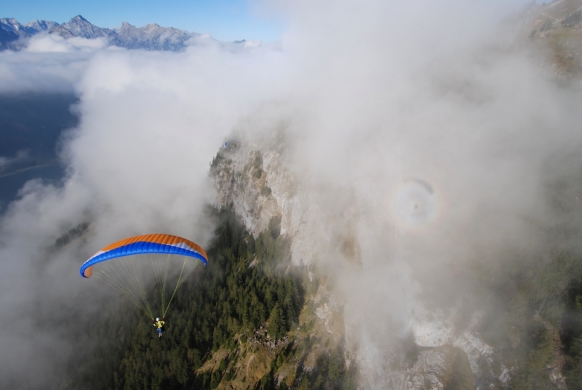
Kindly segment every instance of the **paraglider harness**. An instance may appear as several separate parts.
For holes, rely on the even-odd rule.
[[[165,322],[163,317],[161,320],[156,320],[152,319],[153,323],[153,326],[157,328],[157,330],[156,328],[159,337],[163,337],[162,336],[164,330],[164,326]]]

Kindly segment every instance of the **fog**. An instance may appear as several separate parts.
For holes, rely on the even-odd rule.
[[[547,256],[557,243],[547,244],[546,231],[562,223],[578,231],[574,191],[562,201],[571,206],[574,214],[557,215],[550,205],[548,184],[556,176],[571,180],[578,167],[570,158],[549,167],[555,156],[575,154],[580,146],[580,91],[559,86],[508,26],[493,22],[492,8],[483,4],[445,3],[403,6],[393,13],[393,5],[379,5],[366,9],[317,3],[318,11],[310,14],[314,19],[301,18],[302,28],[298,35],[300,58],[310,57],[309,64],[298,64],[307,82],[295,90],[309,115],[293,131],[300,135],[295,150],[295,172],[313,182],[330,182],[329,189],[321,189],[319,208],[336,224],[343,224],[332,216],[343,215],[346,231],[354,221],[345,217],[356,208],[357,238],[361,248],[361,270],[348,269],[337,276],[346,307],[347,337],[359,351],[358,361],[365,385],[374,388],[403,388],[402,377],[393,371],[395,345],[411,331],[419,345],[435,346],[454,341],[453,336],[435,342],[434,338],[447,332],[424,331],[427,322],[446,321],[460,312],[471,319],[487,306],[492,292],[477,293],[476,267],[504,268],[507,262],[526,258],[530,265]],[[338,191],[355,190],[355,201],[347,205]],[[579,254],[579,245],[569,241],[568,249]],[[330,252],[328,262],[337,262],[337,252]],[[325,21],[315,15],[334,15]],[[460,335],[467,328],[451,328]],[[325,226],[328,232],[341,227]]]
[[[582,140],[579,91],[558,85],[514,35],[514,24],[503,25],[502,18],[521,8],[521,3],[449,0],[442,2],[322,1],[274,2],[268,6],[289,23],[280,48],[263,46],[232,53],[213,41],[190,46],[184,53],[129,51],[105,46],[102,41],[66,40],[49,36],[34,37],[23,52],[0,52],[0,92],[71,90],[79,95],[80,126],[64,134],[60,155],[69,172],[60,188],[30,181],[0,220],[0,306],[7,329],[0,335],[0,383],[39,388],[46,382],[58,383],[75,347],[70,336],[97,307],[85,302],[100,299],[100,290],[78,276],[79,265],[105,244],[122,237],[158,230],[187,237],[203,245],[209,243],[211,227],[202,216],[203,205],[213,202],[213,187],[207,177],[210,162],[224,140],[248,118],[262,130],[279,117],[287,122],[289,167],[325,215],[355,209],[355,234],[361,250],[361,268],[336,272],[338,294],[346,305],[349,340],[358,346],[360,367],[372,388],[386,388],[391,373],[386,366],[393,341],[413,330],[419,307],[455,308],[458,296],[470,289],[447,271],[475,260],[498,263],[507,247],[528,255],[545,250],[542,229],[563,222],[549,209],[546,186],[551,177],[572,174],[571,160],[554,158],[574,153]],[[48,250],[66,230],[90,220],[92,228],[82,241],[55,253]],[[324,226],[324,232],[353,229],[333,219],[335,226]],[[0,168],[9,163],[14,156],[0,156]],[[337,190],[347,189],[354,197],[337,197]],[[322,262],[338,261],[324,256]]]
[[[212,227],[202,214],[203,205],[212,203],[213,191],[207,177],[210,161],[240,116],[250,110],[256,102],[266,98],[278,82],[267,68],[277,66],[279,52],[265,52],[232,54],[213,42],[193,47],[182,53],[132,52],[115,48],[104,48],[100,42],[92,43],[41,36],[23,52],[1,52],[3,92],[58,91],[76,91],[81,101],[72,109],[80,116],[79,127],[64,132],[59,148],[60,158],[67,166],[67,174],[62,186],[46,185],[40,180],[29,182],[21,189],[18,199],[9,205],[1,220],[0,302],[4,321],[11,321],[10,330],[0,335],[3,351],[0,355],[2,384],[25,388],[43,388],[48,382],[57,385],[66,379],[64,372],[74,349],[81,348],[82,328],[101,305],[103,291],[79,276],[80,264],[103,246],[122,237],[153,232],[163,232],[187,237],[205,246],[210,238]],[[90,232],[83,239],[55,253],[53,249],[56,240],[69,230],[85,222],[91,222]],[[2,167],[7,166],[26,155],[2,156]]]

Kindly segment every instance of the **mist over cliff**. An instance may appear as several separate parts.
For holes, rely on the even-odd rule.
[[[506,19],[516,5],[449,0],[444,2],[349,2],[276,2],[270,6],[290,23],[280,47],[250,46],[235,52],[210,40],[186,47],[182,53],[133,51],[105,46],[101,40],[40,36],[28,50],[0,53],[2,92],[73,90],[78,96],[79,126],[63,135],[60,157],[68,172],[61,185],[48,185],[39,180],[28,182],[0,220],[0,306],[14,326],[1,336],[0,375],[7,384],[38,389],[48,382],[58,384],[79,348],[86,322],[93,322],[110,295],[78,276],[78,265],[106,244],[122,237],[156,231],[189,237],[203,245],[211,242],[214,221],[205,221],[204,206],[233,207],[254,237],[267,228],[273,217],[280,218],[281,234],[289,238],[292,263],[324,278],[314,311],[329,330],[340,334],[365,388],[416,388],[453,382],[446,365],[459,359],[479,388],[511,386],[524,369],[524,384],[536,377],[517,363],[523,350],[531,354],[546,344],[527,338],[534,333],[553,340],[566,309],[560,298],[570,294],[570,277],[577,279],[579,270],[559,256],[579,259],[580,208],[579,203],[581,97],[575,65],[568,74],[555,67],[555,56],[575,49],[543,45],[537,22],[557,8],[558,1]],[[576,33],[579,24],[570,25],[577,2],[563,2],[573,10],[551,18],[568,21],[544,29],[549,35]],[[560,388],[565,382],[558,360],[565,357],[550,348],[551,385]],[[56,251],[54,245],[67,232],[85,224],[91,226],[83,237]],[[422,376],[431,359],[445,373]],[[507,314],[518,306],[524,313],[517,320]],[[541,324],[545,331],[530,332],[525,324]],[[534,279],[560,269],[553,280]],[[342,312],[341,326],[334,327],[331,318]],[[579,53],[574,52],[565,64],[577,64]],[[412,348],[416,358],[405,359]]]

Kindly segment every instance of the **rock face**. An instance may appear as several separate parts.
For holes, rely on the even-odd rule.
[[[414,390],[433,389],[447,389],[470,390],[475,388],[474,382],[474,377],[466,355],[462,349],[456,347],[446,346],[441,347],[430,348],[419,351],[414,364],[408,372],[402,388]]]
[[[21,47],[16,42],[21,38],[26,38],[41,32],[46,31],[58,25],[58,23],[49,21],[37,20],[23,25],[13,18],[0,18],[0,50],[11,49],[17,49]]]
[[[107,38],[110,34],[110,30],[97,27],[90,23],[80,15],[74,17],[68,22],[64,24],[55,26],[50,29],[48,33],[57,34],[64,38],[79,37],[89,39],[99,38],[103,37]]]
[[[200,34],[191,33],[173,28],[165,28],[156,24],[152,24],[137,28],[129,24],[124,22],[121,27],[114,29],[100,28],[95,26],[79,15],[73,18],[68,22],[64,24],[55,26],[50,29],[48,33],[57,34],[65,38],[80,37],[88,39],[101,38],[106,38],[111,45],[132,49],[158,50],[173,51],[181,51],[187,46],[186,42]]]
[[[247,228],[255,235],[268,228],[269,221],[279,217],[281,224],[281,234],[285,234],[292,238],[292,257],[294,265],[317,264],[331,252],[352,266],[359,264],[359,245],[355,227],[358,223],[358,206],[346,201],[344,210],[328,209],[319,203],[314,190],[304,181],[299,182],[285,164],[285,152],[275,136],[270,141],[252,143],[247,140],[229,140],[216,156],[212,163],[210,172],[215,184],[218,207],[232,205],[245,222]],[[473,329],[478,317],[465,329],[456,329],[450,320],[454,315],[450,313],[433,313],[419,306],[412,327],[414,335],[414,358],[403,361],[402,356],[406,354],[396,348],[390,357],[391,367],[364,369],[367,364],[377,364],[358,359],[357,340],[346,351],[346,361],[364,368],[362,383],[376,389],[378,383],[395,388],[418,389],[428,388],[435,389],[453,388],[458,389],[474,389],[476,377],[483,384],[478,388],[487,388],[499,380],[493,369],[492,348],[485,343]],[[321,286],[310,302],[323,332],[338,338],[351,339],[349,320],[340,315],[342,305],[325,286]]]
[[[287,165],[285,147],[280,135],[273,135],[272,138],[258,142],[231,140],[221,149],[212,163],[211,172],[217,192],[218,207],[233,204],[237,213],[242,216],[249,231],[256,235],[265,229],[273,217],[280,218],[281,234],[285,234],[293,238],[292,249],[292,260],[294,265],[311,264],[317,259],[321,260],[330,259],[356,264],[360,263],[360,250],[356,228],[358,223],[359,207],[349,189],[339,188],[335,205],[330,205],[318,197],[318,190],[324,183],[312,183],[307,177],[299,180]]]
[[[199,34],[191,33],[173,28],[165,28],[155,24],[150,24],[143,27],[137,28],[125,22],[122,25],[122,26],[112,31],[109,39],[111,44],[129,49],[163,50],[168,51],[181,51],[187,46],[186,42],[195,37],[199,36]]]
[[[211,169],[218,195],[217,201],[219,206],[234,205],[236,211],[243,219],[248,230],[255,235],[266,229],[271,218],[281,215],[277,201],[269,184],[268,175],[264,169],[266,164],[264,160],[262,151],[244,146],[235,141],[230,141],[219,152],[212,163]]]
[[[416,301],[408,323],[410,339],[402,341],[395,338],[380,346],[373,346],[370,353],[357,328],[359,319],[350,318],[347,314],[349,307],[332,284],[322,283],[308,300],[312,319],[318,324],[319,334],[345,342],[345,361],[347,366],[354,365],[359,368],[361,388],[428,389],[509,389],[516,367],[502,359],[498,346],[487,343],[480,333],[486,321],[477,307],[471,315],[453,307],[443,310]],[[335,262],[332,267],[350,267],[356,271],[361,267],[358,231],[365,220],[361,206],[348,194],[338,208],[328,207],[319,200],[317,194],[318,187],[305,178],[299,180],[288,164],[284,143],[275,131],[272,136],[260,141],[254,141],[241,137],[227,141],[211,163],[210,175],[215,184],[217,207],[232,206],[254,236],[268,228],[274,217],[280,221],[281,233],[292,239],[291,256],[295,265],[308,265],[310,281],[326,278],[320,267],[331,256]],[[556,388],[565,388],[561,371],[564,359],[557,346],[549,373]],[[315,362],[315,356],[325,348],[317,349],[302,364],[306,370]],[[558,331],[544,323],[555,339],[556,346],[560,345]]]
[[[550,57],[544,59],[552,68],[557,76],[570,79],[574,78],[580,80],[582,75],[582,0],[555,0],[549,4],[537,5],[532,3],[524,14],[521,26],[521,34],[528,37],[535,45],[548,50]]]
[[[43,31],[47,31],[54,27],[58,25],[58,23],[50,21],[40,20],[36,20],[31,22],[30,22],[25,25],[24,26],[27,31],[28,34],[33,34],[38,33]]]
[[[0,30],[2,30],[9,33],[13,33],[15,37],[21,37],[33,35],[43,31],[47,31],[53,27],[58,25],[58,23],[49,21],[41,20],[36,20],[31,22],[24,25],[20,24],[16,19],[12,18],[0,18]]]
[[[11,47],[11,43],[17,40],[18,39],[18,35],[12,31],[8,31],[8,30],[2,28],[1,30],[0,28],[0,50],[3,50],[7,49]]]
[[[528,24],[523,27],[530,27],[529,35],[532,37],[547,37],[557,30],[567,28],[573,28],[579,25],[581,21],[582,11],[582,3],[578,0],[556,0],[548,4],[539,5],[531,4],[528,8],[525,14],[525,19],[532,24]]]

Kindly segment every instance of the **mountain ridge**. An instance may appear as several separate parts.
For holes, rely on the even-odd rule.
[[[35,20],[23,25],[14,18],[0,18],[0,51],[7,50],[19,51],[26,47],[27,40],[38,34],[55,34],[67,39],[75,37],[90,39],[105,38],[110,45],[130,49],[138,49],[152,51],[172,51],[177,52],[182,51],[191,44],[191,40],[201,36],[201,34],[171,27],[163,27],[155,23],[149,24],[142,27],[136,27],[124,21],[121,26],[113,28],[101,28],[91,23],[81,15],[77,15],[65,23],[60,24],[53,21]],[[233,45],[245,45],[245,39],[227,43]]]

